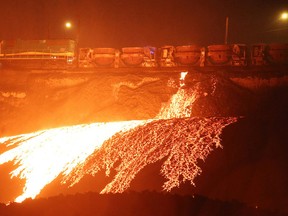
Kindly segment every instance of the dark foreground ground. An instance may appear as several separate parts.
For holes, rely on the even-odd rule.
[[[95,211],[102,212],[98,215],[142,215],[172,215],[216,215],[274,215],[270,212],[288,212],[288,81],[286,71],[276,71],[275,76],[270,73],[251,73],[247,76],[236,74],[225,75],[226,71],[222,69],[217,74],[208,72],[200,74],[193,71],[187,77],[186,84],[188,88],[200,83],[198,90],[201,96],[193,105],[193,111],[192,116],[236,116],[240,117],[237,122],[225,128],[221,136],[223,148],[215,150],[201,166],[203,172],[196,180],[196,187],[186,184],[172,191],[172,194],[145,193],[141,191],[161,191],[163,179],[159,174],[159,163],[147,166],[135,179],[131,185],[130,190],[138,193],[100,196],[95,194],[61,196],[45,199],[60,194],[73,194],[91,191],[99,192],[102,182],[106,181],[104,176],[88,177],[73,188],[67,189],[55,182],[46,188],[41,195],[44,199],[32,201],[27,201],[22,204],[14,204],[7,207],[1,206],[2,215],[41,215],[95,215]],[[0,132],[1,136],[11,135],[60,126],[93,122],[138,119],[146,119],[155,117],[159,111],[161,104],[166,102],[178,89],[170,83],[179,80],[179,73],[142,73],[141,71],[128,74],[95,74],[91,73],[81,74],[46,73],[42,74],[36,73],[19,76],[19,72],[4,71],[1,76],[0,115]],[[1,198],[2,202],[8,201],[14,187],[9,180],[9,168],[0,168],[3,175],[0,184]],[[193,199],[192,194],[200,194]],[[258,209],[269,209],[263,212]]]
[[[137,193],[133,192],[129,193],[109,195],[100,195],[92,192],[84,194],[66,195],[68,196],[61,195],[45,199],[27,200],[20,204],[13,203],[8,206],[0,205],[0,214],[4,216],[10,216],[14,215],[21,216],[37,216],[41,215],[50,216],[58,215],[65,216],[79,216],[83,215],[88,216],[93,215],[98,216],[129,216],[136,215],[151,216],[149,215],[182,216],[190,215],[197,216],[204,216],[208,215],[219,216],[236,216],[240,215],[247,216],[284,216],[284,214],[277,213],[277,212],[264,210],[257,207],[251,207],[236,201],[225,202],[218,200],[207,199],[206,197],[196,195],[194,196],[185,196],[168,194],[164,194],[153,192],[147,192]]]

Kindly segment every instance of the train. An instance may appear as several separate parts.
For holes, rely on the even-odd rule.
[[[124,47],[119,49],[107,47],[95,48],[83,48],[79,47],[75,40],[2,40],[0,43],[0,64],[3,67],[13,66],[18,67],[43,68],[124,68],[142,67],[146,68],[185,67],[198,67],[227,66],[240,67],[255,66],[278,65],[288,65],[288,44],[268,44],[262,43],[249,45],[243,44],[223,44],[203,46],[195,45],[181,45],[179,46],[167,45],[160,47],[147,46],[143,47]]]

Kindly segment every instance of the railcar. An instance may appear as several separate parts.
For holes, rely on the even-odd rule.
[[[206,47],[195,45],[186,45],[178,46],[168,45],[158,48],[150,46],[142,47],[124,47],[119,49],[107,47],[99,48],[78,48],[75,41],[71,40],[5,40],[0,43],[0,63],[5,66],[11,66],[52,69],[55,68],[116,68],[157,67],[161,68],[170,67],[208,67],[231,66],[235,67],[239,66],[288,65],[288,44],[253,44],[249,46],[242,44],[222,44],[210,45]]]
[[[184,46],[178,46],[176,47],[174,56],[176,64],[179,66],[200,66],[202,61],[204,60],[205,55],[201,55],[201,52],[204,50],[201,50],[201,47],[197,45],[188,45]]]
[[[288,44],[266,44],[260,43],[262,44],[255,44],[251,45],[251,55],[250,59],[252,65],[260,66],[271,65],[287,65],[288,63]]]
[[[248,58],[247,51],[247,46],[244,44],[226,44],[224,45],[211,45],[207,47],[207,52],[206,65],[211,66],[246,66],[247,64],[247,56]]]
[[[278,65],[279,64],[288,64],[288,44],[268,44],[266,50],[266,60],[268,64]]]
[[[52,67],[56,67],[71,66],[75,64],[76,60],[76,45],[75,41],[71,40],[5,40],[1,42],[1,46],[0,50],[1,54],[0,59],[2,65],[7,65],[23,67],[45,67],[49,68]]]

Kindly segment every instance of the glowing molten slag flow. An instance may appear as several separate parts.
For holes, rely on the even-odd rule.
[[[67,175],[76,166],[84,162],[87,157],[96,149],[100,147],[104,141],[108,139],[117,132],[128,130],[142,123],[142,121],[129,121],[125,122],[103,123],[98,123],[59,128],[36,132],[36,133],[27,134],[11,137],[1,138],[0,143],[7,143],[8,148],[15,147],[7,151],[0,156],[0,164],[10,161],[13,161],[19,167],[11,172],[11,177],[19,177],[22,179],[26,179],[25,187],[22,195],[16,198],[15,202],[21,202],[29,197],[34,198],[44,187],[46,185],[52,181],[60,174]]]
[[[51,183],[56,177],[62,177],[62,184],[68,183],[72,186],[81,180],[84,175],[94,175],[100,170],[105,170],[108,176],[113,167],[116,171],[114,178],[102,191],[102,193],[114,192],[122,192],[127,189],[137,173],[147,165],[166,158],[161,168],[161,174],[167,179],[162,188],[168,191],[186,181],[193,183],[194,178],[201,173],[201,169],[197,164],[198,159],[204,160],[215,147],[221,147],[219,135],[225,126],[236,121],[236,118],[190,118],[192,110],[192,105],[199,95],[196,87],[187,89],[181,88],[185,85],[184,80],[187,72],[181,74],[179,90],[161,110],[156,119],[145,120],[86,124],[47,130],[10,137],[0,138],[0,144],[4,145],[9,149],[0,155],[0,165],[12,161],[18,167],[10,173],[12,177],[18,177],[26,181],[22,194],[15,199],[16,202],[21,202],[27,198],[35,198],[47,184]]]

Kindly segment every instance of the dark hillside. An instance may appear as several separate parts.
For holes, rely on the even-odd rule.
[[[208,199],[202,196],[184,196],[158,193],[154,192],[147,192],[137,193],[133,192],[129,193],[110,195],[101,195],[94,193],[79,194],[64,196],[62,195],[45,199],[27,200],[20,204],[13,203],[8,206],[0,205],[0,211],[1,215],[10,216],[14,215],[23,216],[37,216],[41,215],[50,216],[83,215],[88,216],[93,215],[106,216],[119,215],[123,216],[134,215],[141,215],[145,216],[152,215],[182,216],[186,215],[201,216],[208,215],[221,216],[225,215],[234,216],[242,215],[249,216],[281,216],[282,214],[257,208],[253,208],[236,201],[225,202],[217,200]]]

